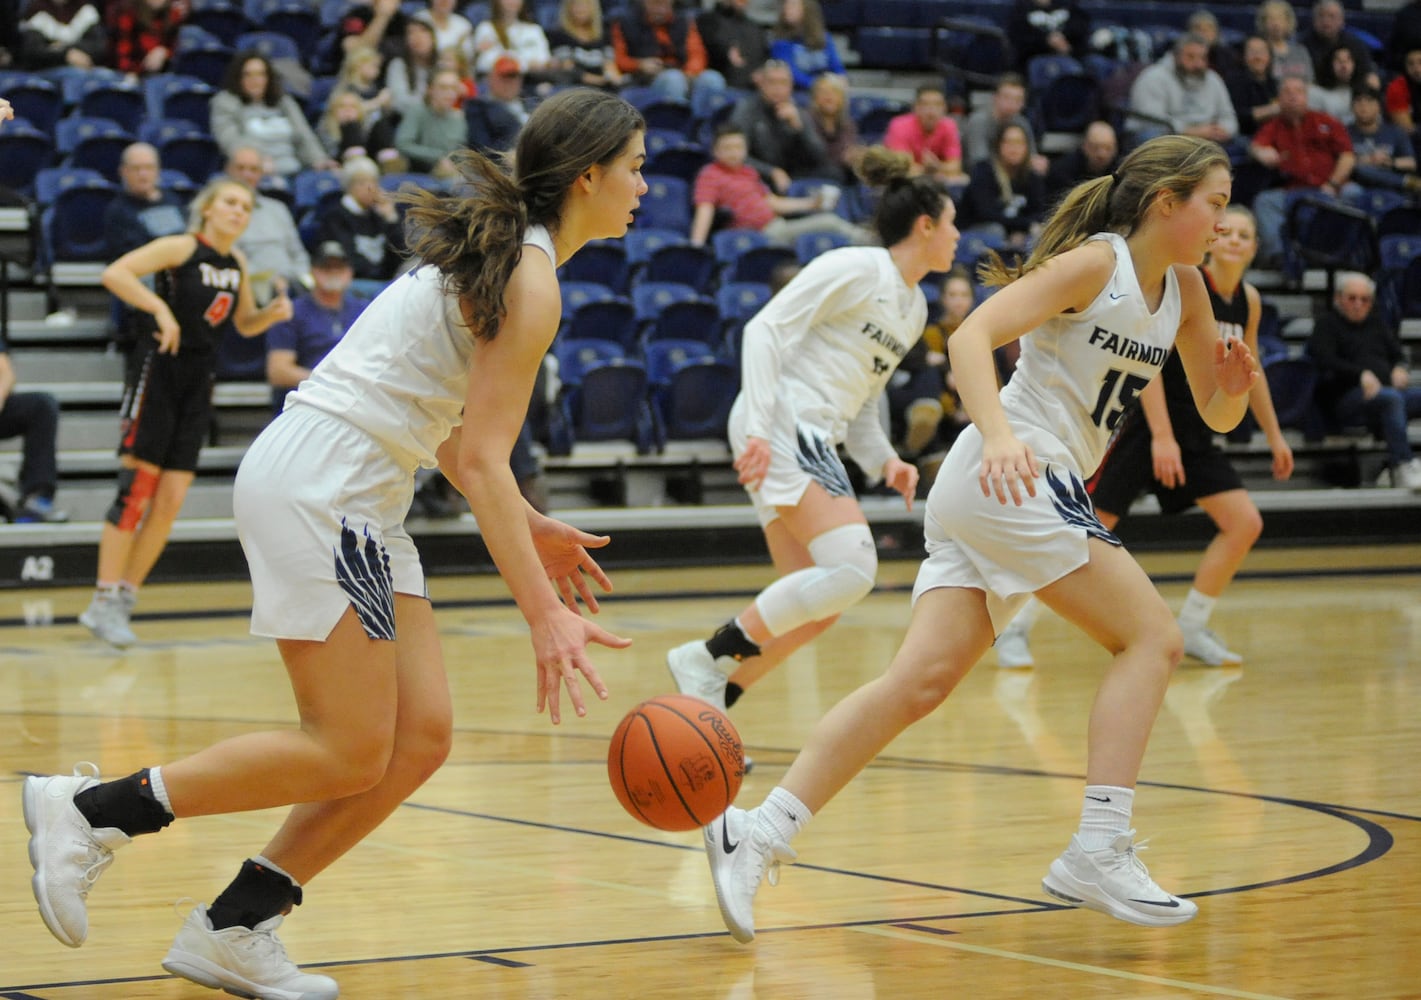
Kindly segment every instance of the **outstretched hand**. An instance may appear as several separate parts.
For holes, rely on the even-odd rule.
[[[1258,364],[1247,344],[1240,340],[1231,340],[1227,342],[1220,338],[1214,346],[1214,361],[1216,380],[1219,389],[1228,396],[1237,397],[1247,394],[1259,377]]]
[[[609,543],[610,537],[590,534],[558,520],[540,514],[530,518],[530,530],[535,549],[548,577],[553,583],[567,609],[579,615],[578,596],[593,614],[599,610],[598,600],[588,584],[588,576],[592,578],[604,593],[612,592],[612,581],[586,549],[603,547]]]
[[[627,648],[632,640],[612,634],[598,625],[563,607],[556,607],[547,618],[531,624],[531,635],[537,663],[537,712],[541,714],[547,708],[551,722],[555,725],[561,722],[560,705],[561,688],[565,686],[576,715],[580,717],[587,715],[579,674],[588,682],[600,700],[607,700],[608,690],[587,655],[587,645],[593,642],[613,648]]]

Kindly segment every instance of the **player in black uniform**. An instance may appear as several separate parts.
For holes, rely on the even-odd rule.
[[[1227,456],[1215,445],[1215,434],[1199,417],[1178,353],[1172,351],[1159,378],[1140,394],[1140,405],[1130,411],[1095,477],[1088,485],[1097,515],[1106,529],[1113,529],[1141,493],[1152,490],[1166,514],[1181,512],[1197,503],[1214,522],[1219,531],[1204,552],[1179,617],[1187,655],[1213,666],[1236,665],[1243,661],[1207,626],[1212,609],[1262,532],[1262,518]],[[1243,206],[1230,206],[1209,259],[1201,268],[1222,339],[1244,341],[1256,357],[1261,301],[1257,289],[1242,280],[1257,251],[1256,223],[1251,212]],[[1249,407],[1270,444],[1273,478],[1284,481],[1292,474],[1294,458],[1276,418],[1266,380],[1259,378],[1251,389]],[[998,664],[1004,667],[1030,666],[1033,661],[1025,638],[1039,608],[1034,601],[1013,620],[997,642]]]
[[[192,232],[157,239],[121,257],[103,271],[103,285],[124,302],[152,317],[153,337],[140,342],[131,364],[121,411],[120,471],[117,497],[107,516],[100,542],[96,593],[79,620],[98,637],[120,648],[136,641],[128,622],[137,592],[160,555],[194,477],[201,446],[208,433],[217,346],[229,324],[248,338],[293,315],[290,301],[284,294],[257,309],[247,280],[244,257],[233,247],[250,220],[254,195],[243,183],[225,178],[209,185],[193,202]],[[153,291],[140,279],[154,275]]]

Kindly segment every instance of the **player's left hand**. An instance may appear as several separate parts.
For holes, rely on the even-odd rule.
[[[557,588],[564,604],[571,610],[580,614],[578,595],[591,612],[595,613],[600,609],[596,597],[588,584],[588,577],[595,581],[604,593],[612,592],[612,581],[586,549],[608,545],[611,538],[584,532],[556,519],[537,514],[530,516],[530,530],[535,549],[547,575]]]
[[[1217,385],[1228,396],[1237,397],[1247,394],[1259,377],[1258,365],[1252,353],[1243,341],[1234,339],[1226,343],[1222,338],[1216,342],[1214,362]]]
[[[914,465],[895,457],[886,462],[882,471],[884,483],[904,497],[907,509],[911,512],[919,480],[919,470]]]

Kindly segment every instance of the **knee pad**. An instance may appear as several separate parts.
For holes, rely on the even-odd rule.
[[[831,529],[812,540],[808,547],[815,566],[792,573],[771,584],[756,600],[756,607],[767,628],[777,636],[806,624],[837,615],[865,598],[874,588],[877,568],[876,548],[868,525],[850,524]]]
[[[152,471],[136,468],[125,468],[120,471],[118,479],[118,491],[114,502],[107,513],[106,520],[121,530],[132,531],[137,527],[149,502],[154,494],[158,481],[158,475]]]

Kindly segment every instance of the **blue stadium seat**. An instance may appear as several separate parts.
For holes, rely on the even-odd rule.
[[[91,180],[76,183],[62,189],[41,215],[42,250],[41,257],[45,267],[55,262],[91,262],[108,260],[108,247],[104,231],[103,218],[108,205],[117,192],[117,186],[103,180],[95,182]]]
[[[612,341],[621,345],[626,350],[633,349],[637,339],[637,329],[634,310],[630,302],[623,298],[616,298],[609,300],[587,302],[571,312],[563,328],[562,337],[568,340],[590,339]]]
[[[640,275],[641,280],[679,282],[700,292],[711,287],[716,272],[717,262],[712,251],[705,247],[699,247],[684,243],[664,245],[652,251]]]
[[[917,27],[860,27],[856,33],[854,46],[864,67],[882,69],[923,70],[931,69],[933,65],[933,48],[932,33],[930,29]]]
[[[38,171],[34,179],[34,199],[39,206],[46,207],[54,203],[60,193],[70,187],[100,185],[109,183],[99,172],[89,168],[61,167],[47,167]]]
[[[1324,418],[1315,400],[1318,375],[1315,363],[1308,357],[1278,359],[1263,368],[1279,424],[1283,428],[1300,430],[1308,441],[1320,440],[1325,435]]]
[[[687,241],[686,233],[646,227],[632,227],[623,239],[629,263],[634,270],[647,263],[652,253],[666,246],[684,245]]]
[[[636,218],[638,225],[652,228],[667,229],[683,233],[689,233],[691,220],[690,191],[688,183],[679,177],[651,175],[643,175],[649,189],[642,197]]]
[[[51,165],[55,157],[54,144],[49,135],[23,120],[17,120],[6,123],[0,130],[0,184],[25,196],[32,192],[36,176],[41,169]]]
[[[738,256],[732,264],[722,271],[723,280],[742,282],[759,282],[768,284],[774,270],[782,264],[798,264],[798,258],[795,251],[787,247],[767,246],[750,248]]]
[[[821,231],[801,234],[795,240],[795,253],[800,264],[806,264],[824,252],[849,245],[849,240],[841,233],[833,231]]]
[[[153,75],[144,81],[147,115],[150,120],[185,120],[197,126],[205,133],[210,130],[210,101],[215,89],[199,78],[170,73]]]
[[[176,74],[197,79],[213,87],[220,87],[232,58],[236,51],[213,37],[211,41],[201,40],[185,45],[180,41],[175,50],[170,69]]]
[[[620,343],[592,339],[572,340],[557,338],[551,351],[558,364],[558,380],[566,387],[574,387],[581,383],[584,373],[592,367],[625,358],[625,350]]]
[[[723,320],[744,322],[758,312],[770,298],[770,290],[768,284],[752,282],[726,282],[719,287],[716,294],[717,306]]]
[[[261,7],[260,30],[289,37],[295,44],[303,64],[310,68],[315,66],[325,35],[319,12],[306,0],[268,0]]]
[[[649,153],[644,169],[644,173],[678,177],[693,185],[698,172],[712,159],[704,147],[697,143],[687,141],[677,145],[663,148],[654,153]]]
[[[185,23],[199,27],[228,46],[234,45],[238,37],[252,29],[252,25],[241,5],[224,0],[195,0]]]
[[[647,375],[644,366],[638,362],[622,359],[591,367],[584,372],[581,382],[565,394],[559,403],[574,442],[631,441],[639,454],[651,453],[659,442],[657,423],[649,401]]]
[[[118,179],[118,166],[124,149],[137,139],[135,135],[112,120],[72,115],[59,121],[56,127],[56,148],[68,166],[96,169],[106,178],[116,183]]]
[[[302,53],[296,41],[289,36],[268,30],[258,30],[245,33],[237,38],[235,45],[237,51],[257,51],[269,61],[287,59],[302,63]]]
[[[642,346],[641,357],[646,369],[649,383],[654,390],[668,384],[677,370],[691,363],[716,360],[713,351],[702,341],[669,338],[650,342]]]
[[[656,99],[639,106],[648,127],[678,132],[689,137],[692,128],[693,114],[689,102],[667,99]]]
[[[150,120],[140,128],[139,138],[154,145],[158,150],[163,168],[182,172],[194,185],[201,186],[222,168],[223,156],[215,140],[202,128],[185,119]]]
[[[628,286],[630,268],[625,248],[618,240],[600,240],[587,243],[570,259],[563,264],[559,274],[565,280],[594,282],[607,286],[620,295],[625,293]]]
[[[610,301],[618,297],[608,286],[593,282],[571,281],[560,281],[562,319],[566,320],[579,308],[589,302],[598,301]]]
[[[147,112],[144,93],[140,85],[125,79],[114,80],[100,77],[85,81],[74,113],[85,117],[106,118],[114,121],[130,132],[136,132]]]
[[[723,266],[731,264],[743,253],[754,248],[768,246],[768,238],[760,231],[745,229],[725,229],[714,233],[710,239],[718,263]]]
[[[0,95],[10,101],[16,118],[23,119],[35,128],[49,135],[63,113],[64,105],[62,91],[54,82],[36,75],[20,71],[6,71],[0,74]]]
[[[653,390],[653,400],[657,408],[661,433],[666,440],[725,440],[729,414],[739,390],[739,371],[736,365],[708,358],[686,362],[676,368],[665,384]]]
[[[292,189],[295,209],[299,212],[315,210],[321,212],[339,199],[343,193],[343,187],[339,173],[332,170],[303,170],[293,178]]]

